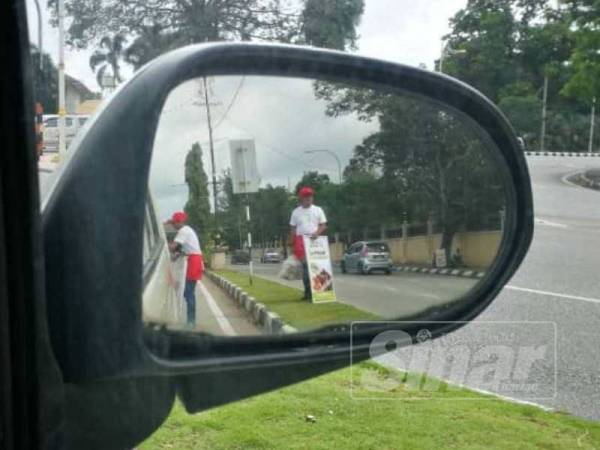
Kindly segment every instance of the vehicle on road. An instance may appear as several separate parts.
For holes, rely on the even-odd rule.
[[[58,127],[59,117],[58,115],[43,115],[43,133],[44,151],[58,151],[58,147],[59,131]],[[66,146],[68,147],[79,131],[86,123],[90,116],[88,115],[65,115],[65,126]]]
[[[272,249],[265,249],[262,256],[261,257],[261,262],[264,263],[280,263],[282,259],[280,253],[275,249],[270,248]]]
[[[342,273],[354,272],[364,274],[368,274],[378,271],[383,272],[387,274],[391,274],[393,267],[393,263],[391,259],[389,247],[385,242],[377,241],[360,241],[349,246],[343,256],[340,264]]]
[[[236,250],[232,253],[231,258],[231,264],[248,264],[250,261],[250,254],[248,251],[244,250]]]

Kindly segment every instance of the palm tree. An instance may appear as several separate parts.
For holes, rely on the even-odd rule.
[[[103,37],[98,48],[91,56],[89,61],[90,67],[96,74],[96,78],[99,86],[102,87],[102,77],[109,66],[116,83],[120,83],[123,80],[120,74],[119,62],[123,55],[125,41],[125,37],[117,34],[112,39],[108,36]]]

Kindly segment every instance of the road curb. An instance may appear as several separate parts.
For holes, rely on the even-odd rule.
[[[431,268],[419,266],[403,265],[401,266],[396,266],[395,270],[399,272],[424,273],[448,276],[454,276],[468,278],[482,278],[486,273],[482,271],[477,271],[472,269],[466,268]]]
[[[581,157],[600,157],[600,153],[598,152],[588,153],[590,152],[554,152],[546,151],[542,152],[538,151],[534,152],[528,151],[524,155],[531,156],[546,156]]]
[[[268,310],[265,305],[259,302],[239,287],[225,278],[211,271],[207,271],[206,275],[247,313],[249,317],[261,330],[267,334],[277,334],[282,335],[287,334],[296,333],[297,329],[284,322],[279,315]]]
[[[583,171],[585,172],[580,172],[573,175],[567,178],[569,182],[573,183],[579,186],[595,190],[600,190],[600,181],[596,181],[591,179],[587,177],[587,172]]]

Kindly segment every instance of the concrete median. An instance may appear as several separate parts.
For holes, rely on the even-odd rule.
[[[265,305],[261,303],[237,286],[212,271],[206,271],[207,276],[247,313],[249,319],[261,329],[266,334],[286,334],[297,333],[296,329],[283,321],[280,316],[275,313],[269,311]]]

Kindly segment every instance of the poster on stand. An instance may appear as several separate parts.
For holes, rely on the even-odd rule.
[[[304,236],[304,244],[311,288],[312,298],[312,303],[320,303],[335,302],[336,298],[334,288],[334,283],[332,265],[330,255],[328,238],[325,236],[321,236],[316,239]]]

